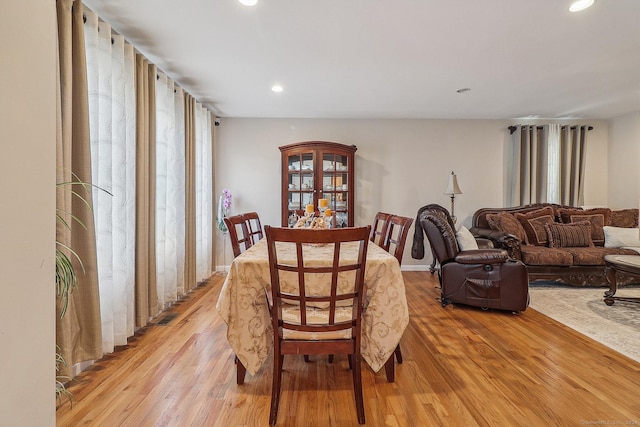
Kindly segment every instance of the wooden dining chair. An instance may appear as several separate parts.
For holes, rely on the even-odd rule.
[[[274,334],[274,367],[270,416],[270,425],[275,426],[279,405],[284,355],[313,355],[344,354],[348,355],[352,371],[355,400],[358,422],[364,425],[365,419],[361,372],[361,323],[364,298],[364,282],[366,259],[370,227],[322,230],[277,228],[265,226],[269,260],[271,287],[271,309]],[[305,262],[305,248],[307,244],[326,245],[333,249],[332,264],[322,266]],[[357,259],[348,262],[339,259],[346,242],[358,242]],[[281,242],[295,245],[297,257],[295,262],[280,259]],[[284,290],[280,285],[285,282],[293,285]]]
[[[381,212],[377,212],[374,218],[371,230],[370,239],[373,242],[381,246],[384,242],[385,237],[388,230],[389,220],[392,216],[392,214]]]
[[[228,231],[234,257],[238,256],[247,249],[253,245],[246,222],[244,214],[239,214],[229,217],[225,217],[224,221]]]
[[[249,212],[244,214],[243,213],[247,229],[248,235],[252,245],[256,244],[259,240],[263,238],[263,231],[259,216],[257,212]]]
[[[386,235],[381,247],[393,255],[401,266],[407,236],[413,222],[412,218],[395,215],[392,215],[387,222],[388,222]],[[394,359],[390,358],[390,362],[385,366],[387,373],[387,378],[392,382],[394,379],[395,371],[392,364]],[[399,364],[403,362],[400,344],[398,344],[394,352],[396,358]]]
[[[395,215],[391,215],[387,222],[387,231],[383,242],[380,246],[388,252],[394,255],[400,264],[402,264],[402,259],[407,236],[410,228],[413,222],[412,218]]]
[[[224,217],[224,221],[228,231],[234,257],[238,257],[243,252],[253,245],[244,213],[229,217]],[[246,375],[246,368],[236,356],[234,360],[236,367],[236,381],[238,385],[244,384],[244,380]]]

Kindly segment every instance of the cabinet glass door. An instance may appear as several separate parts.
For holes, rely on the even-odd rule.
[[[348,211],[351,207],[348,204],[350,190],[348,177],[349,171],[348,157],[343,155],[324,152],[322,155],[322,198],[328,199],[328,206],[332,211],[335,216],[335,227],[348,227]]]
[[[302,154],[289,155],[287,163],[288,171],[288,219],[288,225],[293,226],[297,220],[297,216],[304,210],[307,204],[314,204],[314,157],[313,153],[300,153]]]

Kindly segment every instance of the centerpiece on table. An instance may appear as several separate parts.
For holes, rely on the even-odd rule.
[[[305,214],[299,218],[293,228],[327,229],[330,228],[330,220],[325,219],[331,217],[331,210],[327,207],[328,205],[327,199],[319,199],[319,203],[321,212],[321,216],[315,217],[315,210],[313,204],[307,204],[305,207]]]

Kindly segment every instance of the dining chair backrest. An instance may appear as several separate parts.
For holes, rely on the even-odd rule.
[[[247,227],[248,235],[251,241],[252,245],[256,244],[259,240],[263,238],[263,231],[259,216],[257,212],[249,212],[244,214],[245,222]]]
[[[390,215],[386,222],[387,224],[383,240],[380,246],[395,257],[401,266],[407,236],[411,225],[414,222],[412,218],[395,215]],[[395,374],[393,370],[393,359],[390,359],[385,366],[388,380],[393,381]],[[399,342],[394,352],[397,362],[402,364],[403,358],[401,348]]]
[[[243,214],[239,214],[233,216],[225,217],[224,221],[228,231],[232,247],[234,257],[238,256],[247,249],[252,246],[252,243],[246,223],[245,218]]]
[[[388,222],[387,232],[383,243],[381,247],[395,256],[400,264],[402,264],[402,259],[407,236],[410,228],[413,222],[412,218],[395,215],[392,215]]]
[[[271,286],[272,322],[274,333],[274,369],[270,421],[271,426],[275,424],[279,402],[283,355],[348,354],[353,372],[354,390],[358,421],[364,424],[364,409],[361,374],[361,319],[364,300],[364,278],[370,227],[324,230],[279,228],[265,226],[269,262]],[[319,245],[330,255],[328,261],[319,266],[317,260],[309,261],[305,255]],[[357,246],[356,256],[346,259],[343,253],[354,242]],[[295,246],[295,261],[282,256],[282,250],[290,250]]]
[[[389,223],[389,219],[394,215],[387,213],[379,212],[375,215],[371,230],[370,239],[373,242],[381,246],[383,245],[388,229]]]

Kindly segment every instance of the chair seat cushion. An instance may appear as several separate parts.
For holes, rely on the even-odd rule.
[[[341,339],[350,339],[352,333],[351,329],[336,331],[319,333],[293,330],[283,328],[283,338],[293,340],[318,340]],[[313,307],[307,307],[306,315],[308,324],[326,325],[328,322],[329,310]],[[283,304],[282,309],[282,317],[285,322],[298,325],[300,324],[300,314],[301,310],[299,305]],[[336,308],[336,323],[352,321],[352,306],[347,307],[340,307]]]

